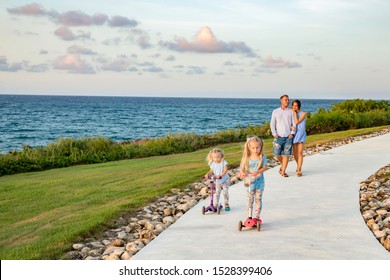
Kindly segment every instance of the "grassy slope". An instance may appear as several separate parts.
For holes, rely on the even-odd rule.
[[[71,244],[89,233],[100,229],[124,210],[131,212],[136,210],[158,196],[167,193],[172,188],[177,187],[181,188],[197,180],[206,173],[208,169],[205,160],[208,150],[201,150],[196,152],[149,158],[119,161],[101,164],[80,166],[0,177],[0,259],[56,259],[65,251],[70,249]],[[351,136],[370,132],[378,129],[373,128],[309,136],[307,146],[310,146]],[[241,158],[243,143],[235,143],[218,146],[225,150],[227,160],[231,166],[237,166]],[[265,142],[266,153],[269,157],[271,153],[272,140],[268,138]]]

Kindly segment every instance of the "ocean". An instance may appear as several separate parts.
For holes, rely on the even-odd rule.
[[[209,134],[230,128],[236,128],[240,126],[259,125],[270,121],[272,110],[280,106],[279,99],[201,98],[124,97],[80,96],[8,95],[0,95],[0,153],[23,149],[24,144],[32,147],[43,146],[60,138],[78,138],[96,136],[101,136],[118,141],[124,141],[165,136],[169,134],[184,133]],[[301,99],[303,111],[314,113],[320,108],[329,109],[334,104],[343,100],[313,99]]]

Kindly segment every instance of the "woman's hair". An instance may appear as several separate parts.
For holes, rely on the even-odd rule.
[[[299,100],[294,100],[292,103],[292,104],[297,103],[298,108],[300,111],[301,107],[301,101]]]
[[[213,148],[208,154],[206,160],[207,160],[209,165],[213,162],[212,154],[216,153],[220,153],[222,156],[223,159],[224,157],[224,151],[218,148]]]
[[[255,142],[259,143],[260,149],[258,156],[261,158],[259,158],[258,169],[260,169],[263,159],[263,150],[264,144],[262,140],[258,137],[257,136],[249,135],[245,144],[244,149],[243,156],[241,160],[241,166],[244,166],[246,171],[249,171],[249,166],[250,148],[250,144],[251,142]]]

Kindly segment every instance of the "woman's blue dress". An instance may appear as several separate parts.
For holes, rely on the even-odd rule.
[[[301,123],[297,124],[295,134],[293,140],[293,144],[300,143],[305,143],[306,141],[306,117]],[[299,112],[297,115],[299,120],[300,115],[301,117],[302,112]]]

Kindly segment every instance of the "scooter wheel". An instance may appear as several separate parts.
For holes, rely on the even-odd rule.
[[[204,216],[205,212],[205,206],[203,206],[202,209],[202,213]]]
[[[239,221],[238,226],[238,230],[241,231],[242,231],[242,227],[243,227],[242,221]]]
[[[256,226],[258,231],[260,231],[261,227],[261,223],[259,222],[257,222]]]

